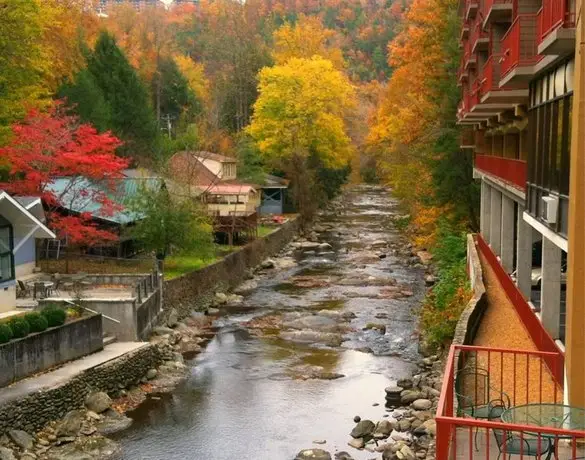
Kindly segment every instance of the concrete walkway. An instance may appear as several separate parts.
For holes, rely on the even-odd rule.
[[[25,397],[30,394],[54,388],[64,384],[71,379],[87,370],[93,368],[120,357],[127,353],[149,345],[147,342],[115,342],[107,346],[101,351],[67,363],[56,369],[48,372],[19,381],[7,387],[0,389],[0,406],[15,400]]]

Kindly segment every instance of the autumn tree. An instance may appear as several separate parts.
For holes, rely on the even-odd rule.
[[[66,238],[72,244],[90,245],[106,243],[118,239],[116,234],[98,227],[91,216],[110,216],[116,209],[116,205],[109,196],[114,180],[122,176],[123,169],[127,167],[128,161],[114,154],[121,142],[110,133],[99,133],[90,124],[80,124],[77,118],[65,113],[62,104],[56,102],[46,113],[35,109],[29,111],[24,120],[12,126],[12,138],[7,146],[0,148],[0,157],[9,165],[10,175],[6,182],[0,183],[0,187],[12,194],[40,196],[45,206],[48,224],[60,238]],[[53,187],[54,179],[65,176],[69,180],[65,188],[57,190]],[[65,207],[82,209],[81,213],[68,215],[60,212]],[[88,183],[99,184],[99,187],[87,187]],[[97,210],[92,206],[98,204]]]
[[[254,117],[248,131],[258,144],[260,151],[268,163],[288,172],[295,188],[295,197],[301,212],[310,214],[315,202],[310,192],[314,179],[314,172],[308,169],[311,164],[319,164],[329,168],[344,167],[351,159],[352,145],[346,131],[345,117],[354,105],[354,90],[344,74],[335,69],[331,61],[316,56],[310,59],[291,58],[283,65],[263,69],[260,73],[259,97],[254,107]]]
[[[320,56],[331,61],[336,69],[342,69],[346,66],[341,50],[336,42],[336,34],[333,30],[325,28],[318,17],[312,17],[301,15],[295,24],[287,23],[274,32],[274,48],[273,55],[274,59],[277,64],[284,64],[291,58],[310,58],[314,56]]]

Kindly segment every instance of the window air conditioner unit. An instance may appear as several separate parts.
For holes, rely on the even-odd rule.
[[[547,196],[542,198],[543,205],[542,212],[542,217],[547,223],[552,224],[556,223],[557,219],[557,215],[559,200],[559,198],[555,196]]]

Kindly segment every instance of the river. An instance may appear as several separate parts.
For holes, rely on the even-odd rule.
[[[190,370],[189,378],[170,394],[152,397],[128,415],[134,419],[132,427],[117,436],[123,450],[123,459],[158,460],[292,460],[301,449],[319,447],[332,452],[347,450],[357,460],[365,460],[381,456],[347,447],[354,416],[379,420],[387,413],[384,404],[384,388],[411,374],[417,357],[416,310],[424,291],[423,270],[412,266],[407,257],[395,255],[404,245],[390,218],[397,212],[397,203],[383,187],[356,186],[346,191],[336,206],[321,216],[319,241],[330,243],[331,249],[291,250],[280,256],[287,262],[256,276],[258,286],[247,294],[241,306],[223,311],[216,323],[218,333],[202,353],[186,362]],[[274,330],[250,329],[253,320],[267,316],[293,322],[313,313],[326,316],[328,311],[350,320],[340,326],[342,343],[301,343]],[[321,378],[303,379],[315,369],[340,378],[330,380]],[[327,441],[319,446],[313,441]]]

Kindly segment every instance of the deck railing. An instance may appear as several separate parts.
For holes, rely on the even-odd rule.
[[[543,5],[538,14],[538,31],[539,41],[543,40],[554,30],[559,27],[575,27],[575,12],[571,10],[570,4],[570,0],[543,0]]]
[[[517,1],[518,0],[483,0],[482,11],[482,13],[483,17],[487,17],[489,15],[490,11],[494,5],[498,5],[509,4],[515,5]]]
[[[534,451],[543,451],[552,444],[556,447],[548,451],[559,459],[577,459],[581,454],[576,441],[585,437],[585,431],[562,428],[548,428],[527,424],[501,422],[497,416],[482,419],[469,417],[466,404],[487,404],[493,407],[500,405],[510,408],[528,404],[562,404],[563,398],[562,380],[558,381],[550,367],[557,368],[562,365],[562,355],[558,353],[454,345],[451,349],[447,360],[441,393],[436,414],[437,430],[436,447],[438,460],[463,459],[490,460],[514,454],[514,458],[535,458]],[[515,439],[517,444],[497,442],[502,439]],[[561,438],[568,441],[568,445],[560,443]]]
[[[537,14],[519,14],[501,41],[501,48],[503,52],[501,73],[502,71],[502,77],[518,66],[530,66],[536,64],[542,57],[537,50],[538,46],[537,41]]]
[[[478,40],[481,39],[490,38],[487,32],[483,30],[483,28],[481,20],[477,20],[472,23],[470,29],[470,33],[469,42],[472,50],[473,50]]]
[[[513,186],[522,190],[525,190],[526,186],[527,172],[527,166],[525,161],[487,155],[476,155],[474,164],[476,169],[483,171],[499,178]]]
[[[501,78],[501,66],[502,54],[492,54],[486,61],[481,70],[480,78],[481,86],[480,90],[483,96],[488,92],[494,90],[499,90],[499,82]]]
[[[476,237],[478,248],[493,270],[500,284],[528,332],[532,341],[538,349],[547,352],[558,354],[559,350],[553,338],[548,333],[511,277],[506,271],[496,256],[482,236],[478,234]],[[564,361],[561,358],[560,361],[555,363],[549,363],[549,367],[558,382],[563,380]]]

